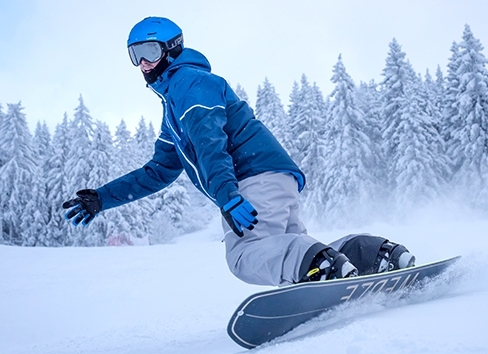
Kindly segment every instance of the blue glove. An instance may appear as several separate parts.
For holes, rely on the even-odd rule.
[[[232,229],[234,233],[241,237],[244,235],[242,228],[243,227],[247,229],[252,230],[254,226],[258,221],[256,217],[258,213],[250,203],[240,195],[235,197],[228,202],[223,207],[221,211],[224,218],[229,225]]]
[[[101,211],[101,202],[97,193],[96,190],[90,189],[85,189],[79,191],[76,193],[78,197],[67,201],[63,203],[62,207],[65,209],[71,209],[64,215],[68,220],[72,219],[72,223],[76,226],[82,223],[83,226],[85,226],[93,220],[96,215]]]

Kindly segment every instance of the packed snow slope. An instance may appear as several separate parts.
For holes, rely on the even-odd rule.
[[[418,213],[408,222],[393,225],[379,224],[358,230],[345,230],[330,232],[310,232],[325,243],[348,233],[364,231],[404,243],[417,257],[418,264],[461,254],[464,258],[449,272],[449,276],[460,275],[457,281],[449,285],[441,278],[422,293],[406,299],[385,301],[381,298],[349,305],[313,320],[280,339],[250,351],[239,347],[226,334],[227,323],[235,307],[250,294],[267,288],[245,284],[232,276],[227,267],[217,218],[206,230],[180,237],[172,244],[154,246],[86,248],[40,248],[0,247],[0,354],[32,354],[115,353],[119,354],[188,353],[206,354],[233,353],[291,354],[302,353],[488,353],[488,222],[471,217],[462,220],[457,213]]]

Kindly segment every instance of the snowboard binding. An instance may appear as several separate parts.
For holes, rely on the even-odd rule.
[[[317,281],[353,277],[358,275],[358,271],[356,268],[343,253],[338,252],[329,247],[317,254],[312,262],[310,269],[300,282]]]
[[[415,256],[412,255],[405,246],[398,244],[392,242],[386,241],[381,247],[378,253],[374,266],[375,273],[379,273],[386,272],[415,266]]]

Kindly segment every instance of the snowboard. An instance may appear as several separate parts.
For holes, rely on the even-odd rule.
[[[459,256],[453,258],[413,267],[389,272],[334,280],[301,283],[261,292],[250,296],[240,304],[230,319],[227,330],[230,337],[238,344],[247,349],[251,349],[281,336],[309,320],[338,305],[379,293],[392,293],[415,285],[421,286],[424,281],[435,277],[443,272],[460,258]]]

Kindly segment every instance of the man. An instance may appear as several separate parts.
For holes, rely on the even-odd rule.
[[[223,217],[227,260],[230,270],[239,278],[248,283],[266,285],[286,285],[305,281],[333,279],[412,266],[415,259],[403,246],[391,243],[384,238],[367,235],[352,235],[335,242],[335,248],[324,244],[309,236],[299,217],[299,193],[305,185],[305,176],[270,132],[254,115],[247,103],[240,100],[224,79],[211,73],[210,64],[202,54],[190,48],[184,48],[182,30],[167,18],[149,17],[136,24],[129,34],[128,49],[132,63],[140,68],[149,88],[161,98],[164,112],[160,136],[156,142],[153,159],[142,167],[99,188],[77,191],[77,198],[64,202],[63,207],[69,210],[66,215],[76,225],[89,223],[99,212],[145,197],[168,186],[185,170],[194,185],[221,209]],[[347,250],[355,259],[352,264],[342,250]]]

